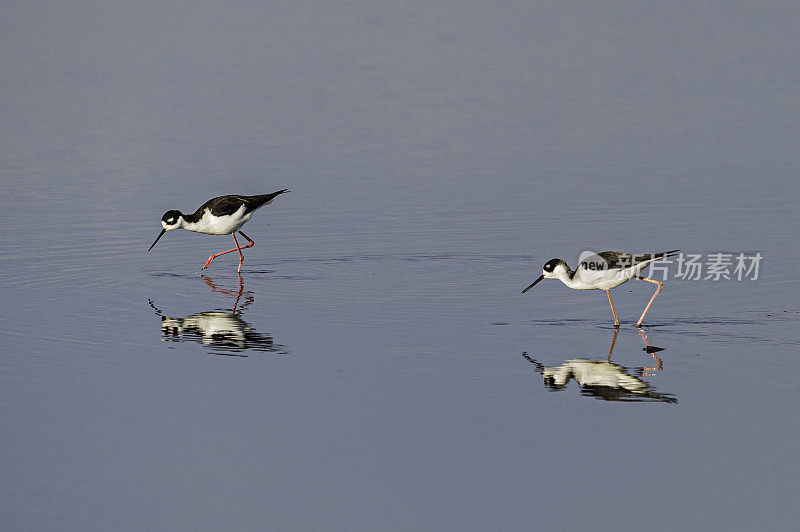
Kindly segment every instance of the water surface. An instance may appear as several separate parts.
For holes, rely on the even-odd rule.
[[[797,522],[797,465],[798,317],[795,278],[798,181],[797,12],[788,5],[609,7],[371,6],[166,5],[149,9],[87,3],[65,6],[4,6],[0,205],[7,221],[0,241],[2,449],[0,523],[12,530],[211,529],[617,528],[624,521],[655,529],[787,529]],[[673,268],[641,331],[632,326],[652,293],[652,285],[633,280],[612,292],[623,326],[615,332],[606,294],[545,282],[521,295],[549,258],[576,261],[581,250],[661,251],[678,248],[693,254],[763,254],[756,280],[676,280]],[[246,231],[254,240],[239,278],[232,253],[199,272],[209,254],[230,248],[232,238],[171,231],[148,253],[164,210],[192,211],[213,195],[270,193],[283,187],[292,190],[255,214]]]

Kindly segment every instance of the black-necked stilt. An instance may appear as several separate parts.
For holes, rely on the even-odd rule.
[[[263,206],[269,204],[276,196],[289,191],[284,189],[270,194],[249,196],[235,195],[229,195],[213,198],[198,208],[194,214],[184,214],[177,210],[167,211],[162,218],[161,223],[163,229],[148,250],[152,249],[165,232],[181,228],[191,231],[207,234],[220,235],[231,234],[237,247],[217,254],[212,254],[206,262],[202,269],[209,267],[215,258],[237,250],[239,254],[239,264],[237,272],[241,271],[243,260],[242,250],[254,246],[254,241],[240,230],[245,223],[250,220],[253,212]],[[240,247],[235,235],[237,231],[248,240],[248,244]]]
[[[638,273],[654,261],[671,256],[680,250],[673,250],[668,252],[653,254],[637,254],[609,251],[582,255],[580,263],[574,272],[562,259],[552,259],[544,265],[542,275],[521,292],[525,293],[543,279],[559,279],[569,288],[581,290],[594,289],[601,289],[606,291],[614,317],[615,327],[620,324],[610,293],[610,289],[617,287],[634,277],[658,285],[656,291],[636,324],[639,327],[653,302],[663,287],[663,282],[637,275]]]

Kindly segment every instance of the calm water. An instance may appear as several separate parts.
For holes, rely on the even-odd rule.
[[[86,3],[70,6],[6,6],[0,9],[1,77],[0,204],[6,222],[0,240],[1,446],[0,522],[5,530],[213,529],[617,529],[620,522],[651,529],[790,529],[798,520],[798,319],[796,275],[798,211],[798,11],[794,5],[569,7],[408,4],[392,8],[346,3],[289,7],[243,2],[223,6],[178,4],[147,9]],[[761,253],[758,279],[680,279],[675,264],[641,331],[632,326],[654,289],[635,280],[612,292],[623,326],[615,333],[605,293],[572,291],[552,280],[520,294],[553,256],[574,263],[583,250],[661,251],[678,248],[695,255]],[[247,223],[252,239],[240,279],[231,253],[200,273],[208,254],[230,248],[233,239],[171,231],[148,253],[166,209],[190,211],[217,194],[290,190]]]

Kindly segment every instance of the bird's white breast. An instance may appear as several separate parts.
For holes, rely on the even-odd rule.
[[[580,266],[574,277],[568,285],[572,288],[581,290],[586,289],[610,289],[620,285],[637,275],[648,263],[642,263],[632,267],[622,268],[615,268],[599,271],[592,271]]]
[[[240,229],[251,217],[252,213],[244,214],[245,207],[243,204],[236,212],[230,215],[218,216],[213,216],[208,208],[206,209],[199,221],[194,223],[185,224],[184,228],[191,231],[209,234],[217,234],[221,235],[234,233]]]

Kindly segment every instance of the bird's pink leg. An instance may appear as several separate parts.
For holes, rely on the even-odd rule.
[[[234,251],[238,251],[240,259],[239,264],[239,268],[236,272],[241,272],[241,267],[243,263],[243,255],[241,252],[242,249],[246,249],[254,245],[254,241],[246,235],[240,231],[243,236],[248,239],[248,243],[246,246],[240,247],[234,233],[232,235],[236,244],[236,248],[231,249],[226,251],[211,255],[201,270],[206,268],[210,266],[214,259],[220,256]]]
[[[243,232],[239,231],[240,234],[248,240],[248,244],[247,245],[242,247],[241,249],[246,249],[251,247],[254,245],[254,241],[249,237],[245,234]]]
[[[655,284],[658,286],[655,292],[638,321],[636,324],[637,327],[640,327],[642,323],[644,318],[652,304],[662,289],[663,287],[663,283],[659,281],[652,279],[640,276],[638,279]]]
[[[254,241],[249,237],[245,234],[243,232],[239,231],[240,234],[249,240],[247,245],[239,248],[238,242],[234,233],[233,235],[234,239],[239,250],[239,255],[240,259],[238,268],[236,272],[240,274],[243,263],[244,257],[241,251],[242,249],[246,249],[254,245]]]
[[[216,254],[212,254],[201,269],[201,270],[206,268],[210,266],[215,258],[228,253],[239,250],[240,251],[238,247],[238,242],[237,244],[237,248],[235,248],[222,252]],[[234,238],[235,240],[235,235]],[[241,251],[240,254],[241,256]]]
[[[613,314],[615,323],[614,322],[615,327],[618,327],[620,323],[610,294],[610,290],[606,290]]]

